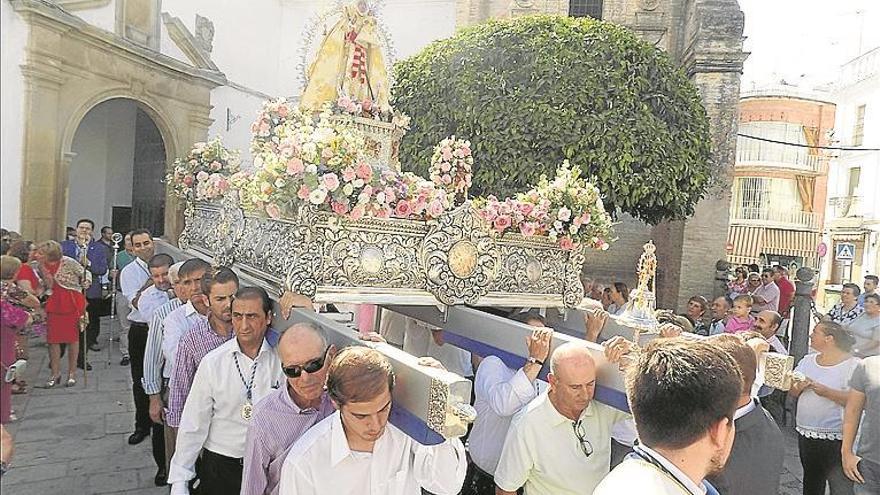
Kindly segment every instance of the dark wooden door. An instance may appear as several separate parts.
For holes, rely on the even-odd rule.
[[[131,223],[131,229],[148,228],[154,236],[160,236],[164,234],[165,187],[163,180],[166,168],[166,157],[165,146],[159,130],[151,118],[142,110],[138,108],[136,119],[136,139],[135,144]]]

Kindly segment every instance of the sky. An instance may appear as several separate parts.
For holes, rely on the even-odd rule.
[[[835,81],[841,65],[857,56],[871,49],[880,46],[880,0],[738,0],[745,15],[744,51],[751,52],[744,65],[742,84],[743,90],[784,80],[788,83],[807,88],[815,88]]]

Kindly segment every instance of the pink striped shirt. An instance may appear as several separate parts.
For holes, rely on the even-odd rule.
[[[166,424],[175,428],[179,426],[180,418],[198,366],[204,356],[235,336],[231,330],[226,337],[217,334],[211,327],[207,319],[197,321],[180,339],[169,383],[169,391],[168,406],[166,414]]]
[[[335,409],[326,392],[322,395],[322,400],[318,409],[300,409],[293,401],[286,385],[266,396],[255,405],[253,418],[248,430],[244,461],[241,495],[278,495],[282,467],[292,445],[312,426],[333,413]]]

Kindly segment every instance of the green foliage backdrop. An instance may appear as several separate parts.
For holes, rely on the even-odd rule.
[[[543,172],[551,176],[564,158],[582,169],[601,190],[609,212],[618,208],[650,223],[689,216],[708,186],[711,170],[709,124],[697,90],[662,51],[643,41],[624,28],[607,22],[554,16],[535,16],[506,21],[494,21],[468,28],[453,37],[433,43],[418,54],[395,65],[394,106],[412,117],[411,128],[401,143],[400,155],[404,167],[425,176],[434,144],[451,134],[472,140],[475,158],[473,195],[495,194],[501,197],[526,190]]]

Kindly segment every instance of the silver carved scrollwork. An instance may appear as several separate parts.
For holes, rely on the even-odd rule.
[[[580,276],[585,260],[584,247],[581,245],[572,250],[568,251],[568,260],[567,267],[565,271],[563,293],[563,302],[566,307],[574,307],[581,303],[585,295],[585,291]]]
[[[245,225],[244,214],[240,207],[237,193],[233,191],[221,200],[220,205],[217,232],[213,246],[214,257],[213,266],[230,266],[235,262],[234,249],[241,238]]]
[[[190,245],[190,231],[193,227],[193,223],[195,207],[194,202],[185,200],[184,219],[184,226],[178,238],[178,246],[182,249],[188,249]]]
[[[422,262],[427,278],[427,290],[443,304],[476,304],[480,298],[488,293],[491,285],[494,281],[498,270],[499,251],[496,242],[481,219],[474,213],[468,201],[461,206],[441,216],[424,238],[421,249]]]
[[[568,267],[568,252],[560,249],[553,243],[542,238],[533,239],[520,236],[516,234],[505,234],[499,241],[499,246],[501,257],[501,269],[495,282],[490,289],[494,292],[499,292],[529,294],[563,294],[564,274]]]
[[[419,266],[418,251],[423,235],[404,234],[390,229],[381,232],[354,228],[335,228],[326,230],[323,238],[325,258],[323,284],[340,287],[356,287],[360,286],[375,287],[422,289],[425,284],[425,277]]]
[[[300,235],[301,242],[288,244],[285,247],[293,252],[292,262],[287,266],[287,274],[285,280],[285,288],[293,292],[310,297],[314,297],[321,282],[323,263],[322,237],[326,234],[326,230],[316,227],[317,213],[311,205],[306,204],[300,206],[297,213],[296,223],[299,229],[304,229]]]

